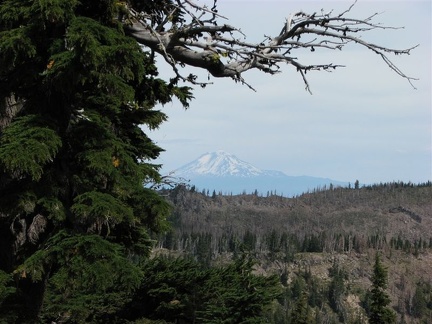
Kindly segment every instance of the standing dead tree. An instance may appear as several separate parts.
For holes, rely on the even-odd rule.
[[[218,13],[215,0],[213,6],[199,5],[189,0],[164,1],[158,10],[148,14],[146,10],[132,5],[125,5],[119,18],[122,22],[127,33],[140,43],[163,56],[173,69],[176,75],[175,80],[181,80],[204,86],[208,84],[198,80],[196,75],[182,75],[176,65],[189,65],[207,70],[213,77],[229,77],[252,88],[243,77],[243,72],[253,69],[257,69],[265,73],[274,74],[279,72],[281,63],[292,65],[302,76],[306,89],[311,92],[306,76],[307,72],[313,70],[332,70],[343,66],[336,64],[302,64],[301,59],[293,55],[299,50],[308,49],[313,52],[317,49],[341,50],[350,43],[355,43],[379,55],[392,70],[405,79],[413,86],[412,81],[416,79],[404,74],[390,59],[387,54],[409,54],[416,46],[405,49],[393,49],[368,42],[362,39],[361,35],[369,31],[379,29],[399,29],[395,27],[384,26],[373,21],[379,14],[375,13],[363,19],[349,18],[355,2],[342,13],[326,12],[322,11],[311,13],[300,11],[290,15],[285,21],[278,36],[266,36],[261,43],[249,43],[240,29],[227,24],[219,24],[226,18]]]

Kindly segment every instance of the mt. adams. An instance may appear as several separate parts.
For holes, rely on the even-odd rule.
[[[183,178],[190,181],[190,185],[195,185],[199,190],[206,189],[227,194],[231,193],[238,194],[245,192],[250,194],[256,190],[263,195],[267,192],[275,192],[279,195],[290,196],[294,196],[319,187],[330,186],[330,184],[337,186],[347,186],[347,183],[336,181],[329,179],[304,176],[289,176],[280,171],[264,170],[258,168],[244,161],[229,153],[222,151],[217,151],[204,154],[195,160],[185,165],[174,171],[174,176]]]
[[[229,153],[222,151],[218,151],[216,152],[206,153],[197,159],[176,170],[174,174],[179,175],[184,177],[191,176],[195,177],[198,176],[225,177],[237,177],[242,178],[262,176],[275,176],[276,174],[281,176],[285,175],[282,172],[262,170],[250,164],[239,159],[235,156]]]

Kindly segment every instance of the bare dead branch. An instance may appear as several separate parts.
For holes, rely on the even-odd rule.
[[[278,36],[268,36],[260,43],[252,43],[245,41],[245,37],[238,28],[225,24],[219,24],[218,19],[227,19],[216,11],[216,0],[211,8],[199,5],[189,0],[176,0],[174,10],[179,11],[186,15],[184,21],[174,24],[169,23],[173,11],[167,12],[167,17],[163,17],[162,22],[156,28],[152,27],[151,18],[128,7],[129,16],[121,19],[127,34],[133,37],[140,43],[163,56],[172,68],[178,79],[202,86],[206,85],[210,82],[201,82],[193,75],[183,76],[178,69],[177,65],[189,65],[207,70],[213,77],[229,77],[253,89],[243,78],[243,73],[254,68],[268,74],[274,74],[280,72],[280,64],[285,63],[294,66],[301,76],[305,85],[306,90],[310,92],[310,86],[306,78],[306,72],[314,70],[324,70],[329,71],[343,66],[335,64],[307,65],[302,64],[298,58],[292,56],[292,52],[303,49],[307,49],[313,52],[317,49],[340,50],[350,43],[359,45],[381,56],[383,60],[395,73],[404,78],[414,87],[412,81],[417,80],[405,74],[392,62],[386,54],[409,54],[416,46],[405,49],[394,49],[368,42],[361,37],[364,33],[377,29],[397,29],[401,27],[383,26],[372,21],[380,14],[375,13],[363,19],[347,17],[355,6],[356,1],[340,14],[334,14],[333,11],[309,14],[302,11],[290,15],[286,20]]]

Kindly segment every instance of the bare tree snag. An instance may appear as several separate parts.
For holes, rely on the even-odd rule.
[[[207,70],[213,77],[228,77],[247,85],[253,89],[243,78],[243,73],[254,68],[269,74],[279,73],[281,63],[292,65],[302,76],[306,89],[310,92],[309,84],[306,78],[306,72],[313,70],[332,70],[343,66],[336,64],[303,64],[300,59],[293,55],[297,50],[306,48],[313,52],[317,49],[342,50],[347,44],[355,43],[379,55],[392,70],[405,79],[413,86],[412,81],[416,79],[405,74],[389,59],[388,54],[409,54],[416,46],[405,49],[393,49],[370,43],[357,36],[376,29],[398,29],[373,22],[378,12],[362,19],[348,18],[355,2],[346,10],[338,14],[332,11],[308,13],[300,11],[290,15],[284,23],[278,36],[268,36],[260,43],[249,43],[238,28],[225,24],[220,24],[219,20],[226,19],[217,12],[215,0],[212,8],[185,0],[178,0],[156,15],[151,15],[136,11],[128,5],[124,9],[125,14],[120,17],[126,33],[155,52],[160,53],[171,66],[176,74],[176,80],[181,80],[205,86],[208,82],[201,82],[193,75],[184,76],[179,71],[176,65],[189,65]],[[177,14],[182,18],[172,21]]]

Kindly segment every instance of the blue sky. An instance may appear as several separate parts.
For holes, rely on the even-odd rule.
[[[351,17],[363,18],[377,12],[383,12],[375,19],[382,24],[406,28],[398,30],[379,30],[363,35],[364,39],[389,47],[402,49],[421,44],[410,56],[389,56],[405,74],[419,78],[415,83],[417,90],[413,89],[407,81],[397,75],[375,54],[357,46],[350,46],[342,52],[331,51],[299,52],[294,54],[303,62],[343,64],[347,66],[331,73],[315,72],[307,74],[313,95],[305,91],[301,77],[291,66],[284,67],[281,74],[271,76],[255,71],[246,72],[243,76],[258,92],[227,79],[212,79],[214,84],[204,89],[197,88],[194,92],[195,98],[186,112],[177,102],[160,107],[170,119],[150,135],[165,151],[157,162],[163,164],[164,174],[189,162],[204,153],[219,150],[227,151],[259,168],[283,171],[288,175],[308,175],[353,182],[357,179],[362,183],[375,183],[400,180],[416,182],[431,181],[431,1],[360,1],[352,9]],[[301,9],[308,12],[333,9],[338,13],[349,7],[352,1],[219,1],[219,12],[230,19],[226,22],[242,29],[250,41],[263,41],[264,35],[278,35],[287,15]],[[161,64],[161,76],[172,76],[169,70]],[[197,70],[190,70],[207,80],[207,74]]]

